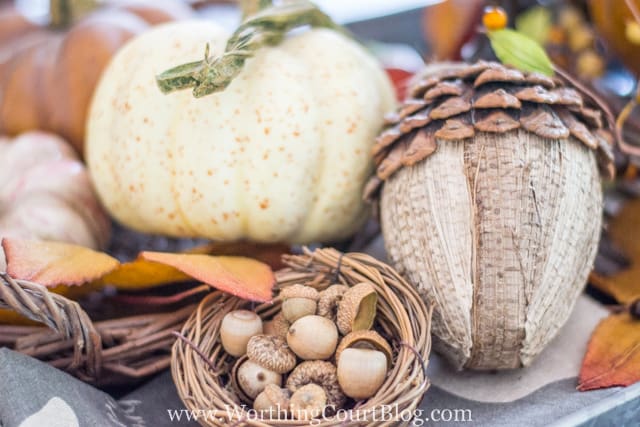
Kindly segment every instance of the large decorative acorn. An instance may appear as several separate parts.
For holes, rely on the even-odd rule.
[[[378,171],[366,189],[369,197],[379,197],[382,227],[388,254],[395,266],[414,283],[427,301],[435,303],[433,330],[435,348],[460,369],[507,369],[529,365],[566,321],[583,287],[595,257],[601,228],[602,195],[599,168],[608,175],[612,169],[612,134],[603,127],[602,111],[587,105],[587,99],[556,77],[520,71],[495,62],[479,62],[472,65],[457,63],[431,65],[410,89],[408,97],[389,121],[374,148]]]

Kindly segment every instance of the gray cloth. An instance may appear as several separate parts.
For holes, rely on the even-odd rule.
[[[0,427],[103,427],[122,426],[126,427],[199,426],[195,420],[190,421],[178,396],[169,372],[163,373],[117,401],[108,395],[42,362],[6,349],[0,349]],[[579,426],[597,427],[614,426],[640,426],[640,384],[623,389],[617,388],[580,393],[575,390],[576,378],[570,378],[549,384],[514,402],[494,403],[480,402],[453,394],[435,386],[431,387],[420,407],[421,412],[413,425],[502,427],[521,426]],[[459,422],[454,421],[456,411],[465,410],[471,419],[462,423],[463,412],[458,414]],[[452,418],[447,422],[430,419],[434,416],[441,419]],[[174,421],[170,417],[170,411],[174,416]]]
[[[37,360],[5,348],[0,348],[0,426],[5,427],[74,427],[78,426],[97,427],[139,427],[151,425],[143,423],[135,408],[125,402],[119,403],[108,395],[72,377],[65,373]]]

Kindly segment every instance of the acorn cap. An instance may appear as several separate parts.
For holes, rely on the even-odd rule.
[[[403,167],[409,167],[433,154],[439,144],[467,140],[485,132],[500,134],[523,130],[544,138],[580,143],[597,154],[598,164],[602,174],[611,178],[615,170],[611,154],[613,142],[601,142],[614,139],[615,134],[614,123],[603,119],[603,112],[591,98],[583,95],[563,80],[534,73],[526,73],[495,62],[480,61],[474,64],[450,63],[429,65],[415,80],[407,92],[407,98],[399,109],[385,117],[385,127],[376,140],[372,151],[376,167],[376,173],[365,186],[364,199],[375,200],[382,184]],[[428,142],[423,150],[414,150],[419,142]],[[598,136],[605,132],[609,137]]]
[[[349,333],[342,339],[336,351],[335,359],[338,364],[341,352],[347,348],[357,348],[372,349],[380,351],[386,356],[389,369],[393,362],[393,353],[390,344],[377,332],[373,330],[360,330]]]
[[[249,360],[269,370],[282,374],[289,372],[296,366],[296,356],[289,348],[284,338],[278,336],[268,335],[256,335],[251,338],[247,344],[247,356]]]
[[[363,330],[370,329],[375,319],[376,314],[377,294],[374,288],[370,283],[362,282],[348,289],[344,294],[338,306],[337,319],[336,323],[341,333],[345,335],[355,330]]]
[[[264,334],[282,337],[283,339],[286,337],[290,324],[284,316],[282,312],[278,312],[271,320],[264,323]]]
[[[233,390],[241,400],[245,403],[251,403],[252,399],[243,391],[238,382],[237,375],[238,368],[245,362],[248,360],[247,356],[245,355],[236,360],[232,368],[231,375],[231,381],[233,388]]]
[[[317,314],[319,315],[335,321],[339,301],[341,300],[344,293],[348,290],[348,286],[337,284],[330,286],[321,292],[320,291],[317,309]]]
[[[323,388],[327,397],[327,404],[337,410],[343,407],[346,398],[339,385],[337,375],[337,368],[329,362],[323,361],[305,361],[300,364],[290,373],[286,383],[287,388],[293,392],[310,383],[317,384]]]
[[[319,297],[319,292],[315,288],[298,284],[294,284],[286,287],[281,290],[279,295],[282,299],[295,298],[307,298],[312,300],[317,301]]]
[[[292,416],[296,419],[308,420],[319,417],[323,412],[327,403],[327,396],[325,391],[321,386],[311,383],[301,387],[291,395],[289,408]]]

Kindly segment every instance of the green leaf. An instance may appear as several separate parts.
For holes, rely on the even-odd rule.
[[[549,76],[554,74],[553,64],[540,44],[528,37],[516,31],[509,29],[502,29],[488,32],[488,36],[492,47],[496,55],[502,63],[509,65],[526,72],[537,72]]]
[[[552,19],[551,12],[546,8],[539,6],[530,9],[518,15],[515,21],[515,27],[517,31],[529,37],[542,45],[546,43],[548,39],[550,30],[552,23]]]

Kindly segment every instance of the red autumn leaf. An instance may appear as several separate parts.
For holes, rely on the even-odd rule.
[[[629,313],[621,313],[612,315],[601,321],[592,334],[583,362],[579,376],[578,390],[582,391],[617,386],[627,386],[640,381],[640,321],[633,319]]]
[[[412,73],[402,69],[396,68],[386,68],[385,70],[387,74],[391,80],[395,89],[396,97],[397,101],[401,101],[406,97],[407,87],[412,76]]]
[[[49,287],[60,285],[80,285],[97,279],[116,268],[119,264],[118,260],[106,254],[88,249],[84,247],[71,244],[56,242],[4,238],[1,243],[5,253],[7,266],[7,273],[15,278],[36,282]]]
[[[269,265],[274,271],[286,267],[282,260],[282,255],[291,253],[289,245],[275,243],[271,244],[246,242],[212,242],[189,249],[185,253],[214,255],[219,256],[225,255],[230,256],[242,256],[252,258],[265,263]]]
[[[155,252],[141,252],[140,258],[172,267],[190,276],[211,286],[242,298],[262,302],[272,300],[272,289],[275,282],[275,277],[270,267],[263,263],[250,258],[243,257],[213,256],[198,254],[178,254]]]

